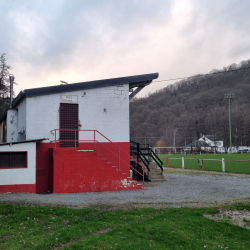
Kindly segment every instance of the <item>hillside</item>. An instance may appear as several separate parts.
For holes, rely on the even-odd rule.
[[[135,99],[130,102],[130,133],[133,140],[139,141],[143,138],[148,138],[146,141],[151,143],[152,146],[158,142],[162,146],[181,146],[187,144],[196,139],[202,134],[215,135],[224,141],[225,146],[229,146],[229,114],[228,110],[229,104],[228,100],[224,98],[224,94],[234,93],[234,99],[231,99],[232,142],[234,146],[243,145],[250,145],[250,64],[250,60],[243,61],[239,64],[233,64],[220,70],[211,70],[213,74],[197,75],[175,83],[144,98]]]

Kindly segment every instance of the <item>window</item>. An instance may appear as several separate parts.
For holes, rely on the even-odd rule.
[[[79,124],[78,115],[78,104],[77,104],[60,103],[60,147],[79,147],[79,143],[78,128]]]
[[[0,152],[0,169],[19,168],[26,168],[27,166],[27,152]]]

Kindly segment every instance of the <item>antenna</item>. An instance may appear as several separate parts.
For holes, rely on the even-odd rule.
[[[60,81],[62,84],[67,85],[68,83],[69,82],[61,81]]]
[[[13,75],[9,75],[10,87],[10,108],[12,108],[13,96],[13,84],[15,77]]]

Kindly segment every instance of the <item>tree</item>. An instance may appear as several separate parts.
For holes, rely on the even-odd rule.
[[[11,66],[7,65],[6,60],[7,60],[6,55],[7,54],[1,54],[0,57],[0,114],[4,111],[9,103],[9,96],[8,94],[10,89],[9,78],[10,74]]]
[[[193,141],[198,139],[201,133],[208,135],[213,135],[224,141],[225,146],[229,146],[229,129],[228,102],[225,101],[224,94],[229,93],[234,93],[236,99],[231,104],[231,109],[232,141],[235,147],[236,145],[250,146],[250,119],[249,115],[250,111],[250,59],[237,64],[232,64],[224,69],[212,71],[219,74],[198,75],[185,79],[156,92],[144,98],[139,98],[130,103],[130,118],[131,134],[135,137],[148,137],[161,138],[165,140],[168,146],[182,146],[189,144]],[[157,146],[157,140],[151,140],[151,146]],[[178,128],[178,133],[175,129]]]
[[[6,60],[6,54],[1,54],[0,59],[0,91],[1,97],[6,95],[8,93],[9,89],[9,77],[10,73],[9,70],[11,70],[11,66],[7,65]]]

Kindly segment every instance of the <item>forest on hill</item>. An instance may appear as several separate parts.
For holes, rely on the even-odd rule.
[[[224,141],[224,146],[228,147],[230,143],[229,134],[229,100],[224,98],[224,94],[234,94],[234,98],[230,99],[231,113],[232,145],[237,146],[243,145],[250,146],[250,59],[237,64],[233,64],[220,70],[213,70],[208,74],[192,76],[168,86],[143,98],[135,98],[130,101],[130,130],[131,140],[150,143],[151,146],[184,146],[199,138],[201,134],[206,135],[212,135]]]

